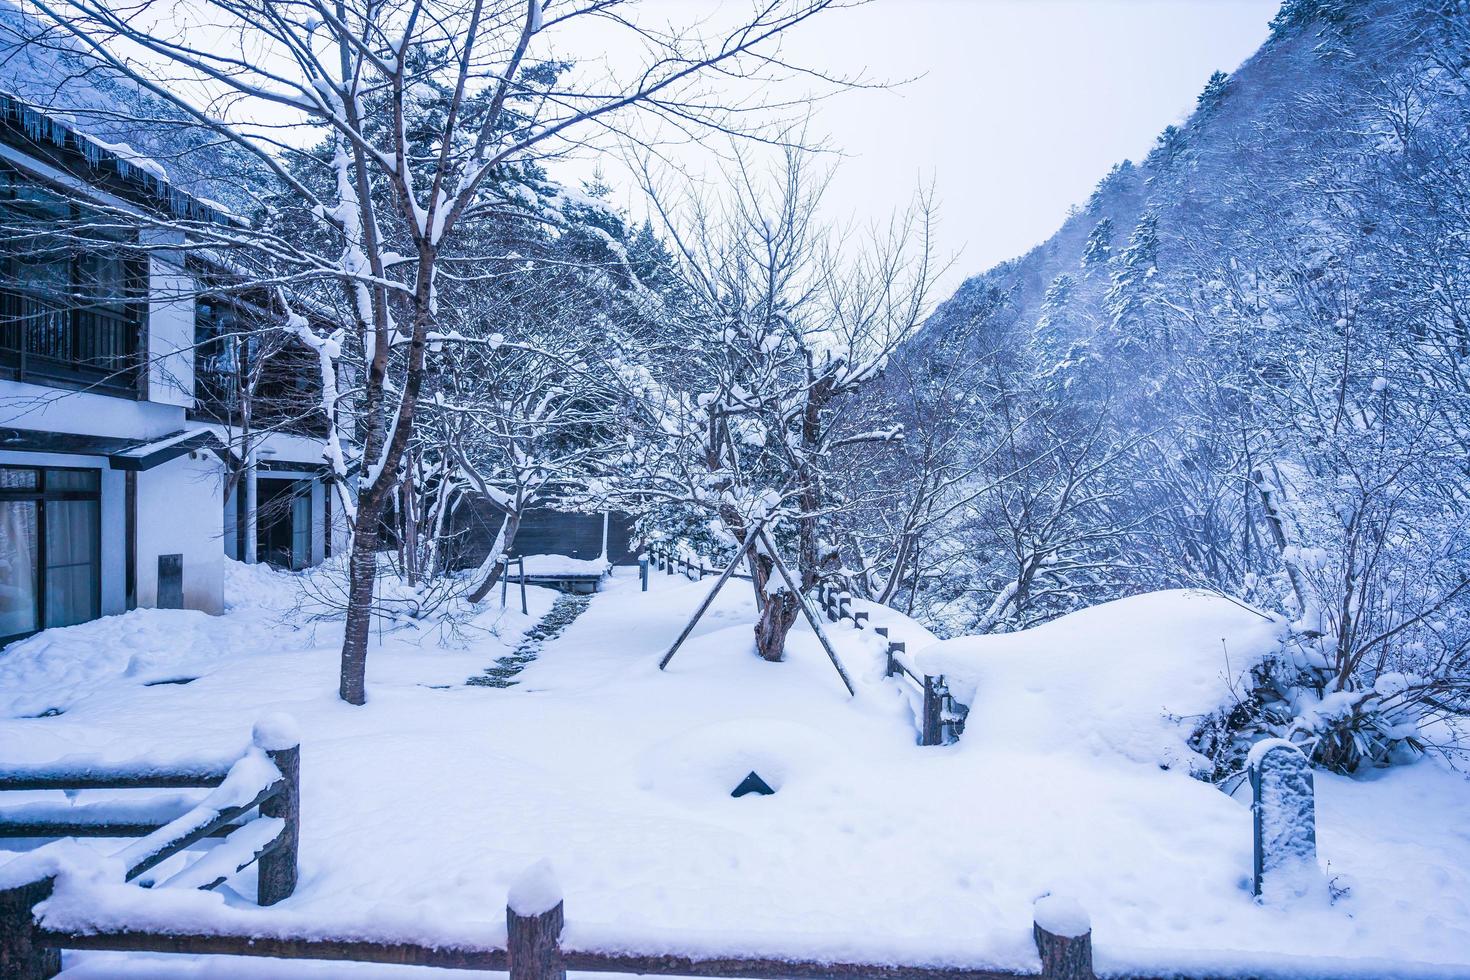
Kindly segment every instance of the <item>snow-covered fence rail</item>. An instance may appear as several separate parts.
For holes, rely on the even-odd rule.
[[[851,959],[753,954],[745,943],[646,943],[659,948],[643,951],[617,934],[583,926],[564,936],[564,905],[554,881],[525,877],[509,890],[504,927],[486,922],[477,936],[454,937],[436,928],[432,936],[412,937],[412,925],[401,935],[373,936],[395,928],[379,922],[376,928],[328,927],[280,915],[214,906],[185,910],[150,891],[120,903],[115,890],[99,890],[74,868],[65,874],[41,873],[31,879],[0,873],[0,975],[10,980],[44,980],[59,973],[61,949],[241,956],[419,966],[509,973],[512,980],[564,980],[568,971],[721,978],[804,978],[859,977],[887,980],[1005,980],[1031,976],[1056,980],[1089,980],[1093,977],[1091,935],[1085,916],[1060,916],[1038,902],[1033,927],[1040,969],[1018,970],[948,961],[906,963],[893,954]],[[181,920],[177,931],[159,926],[171,914]]]
[[[702,556],[662,541],[654,541],[649,544],[647,550],[654,568],[664,571],[668,575],[679,574],[694,580],[702,580],[705,575],[720,575],[722,569],[706,564]],[[735,572],[729,577],[750,580],[750,574]]]
[[[136,881],[171,857],[206,838],[225,838],[202,857],[157,885],[167,888],[213,889],[254,862],[258,872],[257,901],[269,906],[291,895],[296,885],[299,830],[299,741],[289,720],[257,723],[250,749],[237,759],[208,762],[196,760],[171,767],[150,761],[131,766],[89,764],[77,761],[0,768],[0,791],[209,788],[202,800],[176,794],[157,798],[94,801],[79,806],[42,801],[0,807],[0,838],[139,837],[113,857],[122,868],[124,882]]]

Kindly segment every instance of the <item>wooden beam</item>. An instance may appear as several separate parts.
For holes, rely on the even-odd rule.
[[[448,944],[432,946],[409,942],[385,942],[325,936],[267,936],[126,932],[85,934],[41,928],[35,932],[38,944],[49,948],[192,954],[216,954],[454,968],[488,971],[507,971],[508,959],[505,949],[493,946]]]
[[[795,582],[770,537],[761,529],[760,534],[773,559],[775,565],[786,584],[796,597],[801,609],[841,678],[850,695],[855,697],[855,689],[845,669],[837,655],[818,619],[811,610],[801,590]]]
[[[758,521],[748,533],[740,550],[733,558],[660,662],[659,669],[663,671],[713,602],[719,592],[734,573],[735,569],[751,547],[758,534],[762,533],[762,523]]]

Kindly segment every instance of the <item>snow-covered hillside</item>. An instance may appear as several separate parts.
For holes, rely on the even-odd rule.
[[[873,633],[835,625],[831,632],[859,690],[851,699],[805,625],[793,633],[787,663],[768,664],[751,653],[749,590],[728,589],[664,673],[655,665],[709,585],[656,575],[647,594],[626,570],[504,690],[463,684],[510,647],[531,622],[491,601],[449,647],[411,629],[390,630],[372,651],[368,706],[354,709],[335,699],[337,625],[309,625],[295,607],[295,576],[237,568],[233,608],[222,618],[144,610],[36,638],[7,655],[0,762],[226,755],[244,745],[255,718],[284,710],[302,726],[302,881],[295,895],[270,911],[251,909],[231,892],[193,896],[182,914],[208,917],[225,902],[272,920],[363,925],[380,935],[479,935],[502,927],[506,889],[528,865],[547,857],[566,890],[568,942],[1032,966],[1031,903],[1048,892],[1073,895],[1092,916],[1100,969],[1174,963],[1231,973],[1321,956],[1315,974],[1394,976],[1394,961],[1460,964],[1443,975],[1470,975],[1470,846],[1452,816],[1470,804],[1470,784],[1430,760],[1365,780],[1318,776],[1319,857],[1341,897],[1265,909],[1250,898],[1251,818],[1246,804],[1189,775],[1188,718],[1228,702],[1234,677],[1276,646],[1280,624],[1220,597],[1178,591],[1112,603],[1026,633],[943,643],[891,609],[870,609],[927,669],[943,668],[972,706],[966,733],[957,746],[917,747],[911,692],[883,675],[882,649]],[[307,966],[187,962],[143,955],[69,954],[70,976],[337,975]],[[730,790],[753,768],[778,792],[732,800]],[[532,589],[532,614],[545,612],[553,594]],[[43,704],[63,710],[52,717],[17,717]],[[250,870],[231,886],[250,895]],[[164,675],[193,682],[147,686]]]

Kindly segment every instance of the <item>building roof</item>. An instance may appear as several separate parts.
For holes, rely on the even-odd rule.
[[[207,429],[187,429],[154,439],[131,439],[0,427],[0,451],[99,456],[107,458],[111,468],[127,471],[145,471],[186,454],[203,450],[212,452],[227,461],[233,457],[217,435]]]

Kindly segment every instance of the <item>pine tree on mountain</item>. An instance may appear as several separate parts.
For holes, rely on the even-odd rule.
[[[1111,257],[1111,243],[1114,233],[1114,227],[1111,217],[1104,216],[1094,227],[1090,233],[1084,247],[1080,263],[1084,270],[1104,265]]]
[[[1145,167],[1160,170],[1167,168],[1177,159],[1184,147],[1184,137],[1180,127],[1170,124],[1160,134],[1145,160]]]
[[[1202,116],[1210,114],[1222,101],[1227,91],[1229,76],[1224,72],[1216,70],[1210,77],[1201,93],[1197,98],[1197,113]]]
[[[1111,285],[1104,298],[1119,347],[1127,348],[1147,343],[1147,315],[1155,300],[1153,280],[1157,271],[1158,241],[1156,216],[1152,211],[1144,213],[1125,247],[1112,261]]]
[[[1339,27],[1345,26],[1350,18],[1350,9],[1353,5],[1352,0],[1284,0],[1280,9],[1270,23],[1271,39],[1277,39],[1309,24],[1317,23]]]

